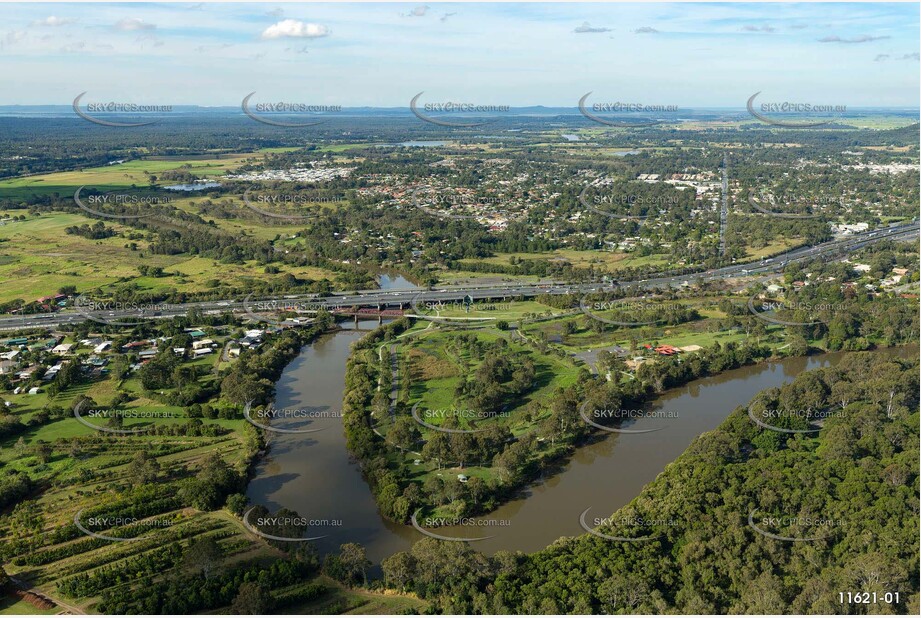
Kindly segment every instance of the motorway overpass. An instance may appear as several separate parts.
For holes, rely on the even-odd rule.
[[[554,282],[537,284],[516,284],[450,287],[433,290],[404,290],[400,291],[362,290],[335,293],[325,297],[314,295],[295,295],[278,298],[217,300],[168,305],[159,310],[137,309],[113,311],[63,310],[57,313],[0,318],[0,331],[40,327],[51,328],[92,319],[117,325],[129,326],[141,320],[173,317],[186,314],[195,307],[205,313],[228,311],[252,314],[254,318],[270,310],[264,307],[291,307],[307,313],[321,309],[330,310],[365,307],[383,310],[389,308],[410,309],[414,303],[463,301],[468,296],[474,300],[498,300],[519,297],[532,297],[543,294],[582,294],[603,289],[599,283],[571,283]],[[659,276],[638,281],[618,282],[619,287],[639,290],[679,286],[684,282],[711,281],[771,274],[781,271],[787,264],[820,258],[837,259],[869,245],[887,239],[907,240],[919,235],[919,223],[913,222],[860,233],[813,246],[796,249],[767,260],[738,264],[696,273]]]

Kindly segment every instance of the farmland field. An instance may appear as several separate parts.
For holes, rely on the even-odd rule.
[[[259,160],[262,156],[254,154],[231,154],[213,158],[164,158],[135,160],[82,170],[42,174],[0,181],[0,199],[26,199],[32,196],[55,194],[69,198],[80,185],[107,191],[134,187],[143,188],[151,185],[151,177],[169,170],[183,170],[202,177],[221,176],[245,163]]]

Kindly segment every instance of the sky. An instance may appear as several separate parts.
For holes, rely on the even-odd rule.
[[[581,96],[592,91],[592,101],[692,107],[743,107],[749,96],[760,91],[759,100],[869,107],[919,107],[919,3],[850,3],[607,3],[190,3],[0,3],[0,105],[68,104],[86,90],[87,100],[166,105],[238,106],[247,93],[258,92],[254,100],[341,106],[407,107],[412,96],[425,91],[425,100],[513,106],[537,105],[574,107]]]

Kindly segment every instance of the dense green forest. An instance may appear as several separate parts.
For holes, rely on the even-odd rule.
[[[610,518],[627,525],[599,527],[602,534],[656,538],[640,542],[621,542],[590,535],[562,539],[536,554],[502,552],[487,558],[464,544],[425,540],[383,562],[386,584],[395,588],[416,592],[444,613],[918,613],[918,370],[918,359],[905,360],[880,354],[854,353],[835,366],[802,373],[793,383],[758,394],[751,406],[826,410],[820,432],[792,434],[762,428],[753,423],[745,407],[738,407],[718,429],[701,436],[631,503]],[[876,592],[878,604],[847,603],[847,593]],[[779,536],[818,539],[802,541],[776,540],[758,530]],[[883,603],[885,592],[898,593],[898,602]]]

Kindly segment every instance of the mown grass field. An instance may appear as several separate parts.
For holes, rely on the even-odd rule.
[[[509,275],[493,273],[466,271],[459,270],[457,271],[437,271],[438,281],[455,285],[461,285],[465,283],[478,283],[499,282],[506,283],[511,282],[532,283],[540,281],[540,277],[529,275]]]
[[[662,254],[655,254],[647,256],[634,256],[634,254],[605,251],[589,251],[566,249],[560,249],[549,252],[539,253],[518,252],[514,253],[500,253],[491,257],[479,259],[469,259],[461,260],[460,264],[477,263],[483,263],[501,265],[509,265],[513,259],[524,260],[556,260],[568,262],[575,267],[584,268],[592,265],[596,265],[611,269],[657,265],[667,265],[669,256]]]
[[[426,311],[427,315],[449,318],[466,317],[495,317],[496,321],[472,323],[472,328],[486,336],[498,320],[505,320],[518,328],[517,344],[523,338],[531,343],[544,342],[575,359],[580,359],[593,365],[598,351],[618,346],[637,355],[644,355],[643,345],[699,346],[707,347],[717,343],[736,343],[752,339],[742,328],[727,328],[724,322],[727,316],[717,305],[724,296],[683,296],[675,300],[651,299],[647,301],[652,308],[657,304],[677,304],[697,311],[700,317],[677,325],[657,324],[629,326],[605,325],[602,330],[591,328],[593,319],[577,306],[567,309],[556,309],[534,301],[495,303],[493,312],[482,309],[490,304],[474,305],[470,313],[465,313],[463,306],[453,304]],[[416,395],[416,400],[425,400],[432,408],[450,404],[456,377],[425,380],[425,395]],[[415,351],[419,358],[418,350],[438,349],[432,343],[442,332],[456,327],[435,325],[424,333],[417,325],[412,345],[401,348],[401,355]],[[783,327],[760,322],[754,323],[763,327],[762,342],[776,348],[787,344]],[[591,311],[599,317],[621,321],[629,321],[622,312],[606,311]],[[740,294],[734,301],[742,307],[746,297]],[[448,359],[428,360],[434,365],[451,361]]]
[[[323,145],[316,150],[323,152],[328,152],[339,153],[355,149],[362,149],[372,147],[378,144],[367,142],[363,142],[359,143],[353,143],[339,144]]]
[[[562,313],[562,310],[556,309],[535,301],[522,301],[516,302],[499,300],[495,302],[474,302],[468,309],[461,303],[447,303],[440,305],[434,304],[421,306],[425,315],[444,318],[474,318],[487,324],[494,324],[498,320],[513,321],[532,318],[537,316],[546,317]]]
[[[696,345],[707,347],[716,343],[739,342],[752,338],[741,329],[728,329],[720,322],[727,317],[718,307],[721,295],[685,297],[676,300],[652,299],[646,301],[651,308],[659,304],[677,304],[690,309],[695,309],[701,316],[697,319],[675,325],[661,323],[635,326],[619,325],[605,325],[603,331],[590,328],[594,319],[576,307],[574,315],[522,324],[521,331],[527,337],[547,341],[570,354],[585,358],[587,352],[617,346],[640,353],[634,346],[651,345],[670,345],[676,347]],[[782,343],[783,328],[765,324],[765,344]],[[631,321],[630,315],[621,312],[590,310],[593,314],[602,318],[618,321]],[[735,300],[740,305],[744,303],[744,296],[740,296]],[[635,321],[647,321],[643,316]]]
[[[409,397],[406,402],[407,410],[418,403],[417,414],[430,424],[441,426],[449,415],[459,415],[460,428],[481,429],[493,424],[505,425],[514,435],[521,435],[532,429],[542,418],[530,418],[530,411],[535,403],[548,400],[551,394],[559,388],[570,386],[576,382],[580,369],[572,360],[541,353],[509,332],[503,332],[487,327],[462,331],[476,336],[481,342],[490,343],[502,338],[508,342],[508,350],[528,358],[535,364],[535,374],[531,388],[521,396],[515,397],[499,415],[488,419],[475,420],[464,418],[462,410],[469,409],[455,397],[455,389],[463,378],[474,371],[483,361],[465,352],[460,353],[450,348],[459,331],[444,327],[414,329],[400,340],[397,348],[399,371],[408,371],[408,375],[400,375],[399,380],[409,380]],[[415,464],[418,454],[411,449],[401,454],[395,448],[390,454],[391,461],[405,467],[415,481],[422,482],[429,476],[450,476],[462,472],[468,476],[491,480],[495,473],[490,466],[475,462],[466,462],[463,468],[438,468],[431,460]],[[377,418],[377,429],[385,436],[391,426],[390,418]],[[535,303],[518,303],[527,306],[519,309],[531,309]],[[422,433],[425,437],[435,431],[422,428]]]
[[[802,243],[802,238],[782,238],[759,249],[746,248],[746,258],[755,260],[789,250],[794,247]]]

